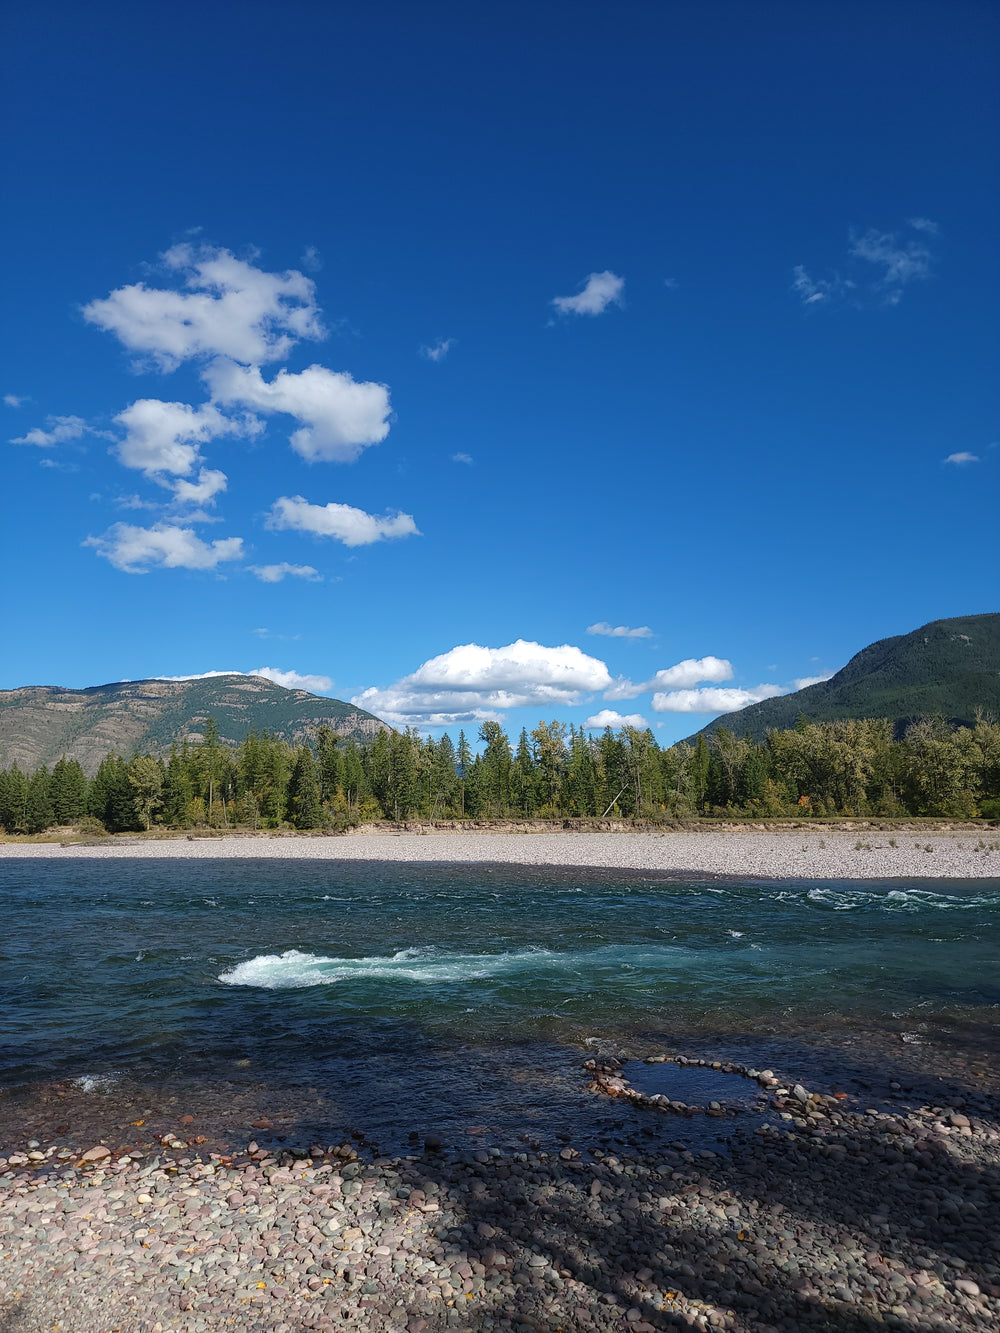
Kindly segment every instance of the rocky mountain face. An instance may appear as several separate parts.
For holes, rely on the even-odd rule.
[[[997,720],[1000,716],[1000,612],[937,620],[907,634],[878,641],[858,652],[845,667],[828,680],[788,695],[763,701],[715,720],[702,730],[707,735],[722,726],[740,736],[748,734],[757,742],[763,741],[768,731],[793,728],[800,716],[814,722],[854,718],[889,718],[900,732],[906,724],[922,716],[940,715],[955,725],[972,725],[978,709]]]
[[[15,763],[28,772],[63,757],[78,760],[89,777],[110,750],[127,757],[137,752],[168,756],[172,745],[201,740],[207,718],[214,718],[222,742],[235,747],[251,731],[272,733],[294,745],[310,741],[324,723],[344,738],[366,743],[381,730],[392,730],[378,718],[345,702],[285,688],[258,677],[233,675],[186,681],[149,680],[114,683],[80,690],[38,685],[0,692],[0,769]]]

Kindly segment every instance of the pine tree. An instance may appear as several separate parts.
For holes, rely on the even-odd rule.
[[[55,815],[51,797],[51,776],[47,768],[43,766],[34,773],[29,781],[25,808],[24,827],[29,834],[40,833],[55,823]]]
[[[321,826],[322,815],[319,786],[317,781],[315,764],[312,752],[308,746],[303,746],[297,753],[288,788],[288,805],[290,818],[297,829],[311,829]]]
[[[0,824],[8,834],[24,828],[29,781],[27,777],[15,763],[9,770],[0,773]]]
[[[59,825],[76,825],[86,813],[87,784],[81,765],[75,760],[67,760],[64,755],[53,767],[51,778],[50,792],[55,821]]]

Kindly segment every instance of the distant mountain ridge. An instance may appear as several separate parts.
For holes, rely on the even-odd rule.
[[[238,745],[249,731],[270,732],[294,745],[312,740],[320,726],[327,725],[343,737],[365,742],[389,727],[374,715],[340,700],[323,698],[298,689],[287,689],[262,678],[235,674],[184,681],[148,680],[112,683],[78,690],[52,686],[33,686],[0,692],[0,769],[15,763],[28,772],[63,757],[77,760],[90,777],[110,750],[127,757],[134,753],[168,756],[172,745],[200,739],[206,719],[213,717],[223,744]]]
[[[912,720],[924,715],[941,715],[954,725],[972,725],[978,709],[1000,720],[1000,612],[937,620],[909,633],[880,640],[861,650],[831,678],[791,694],[769,699],[714,720],[688,740],[724,727],[740,736],[748,734],[757,742],[764,740],[768,731],[793,728],[800,716],[814,722],[853,718],[890,718],[899,730]]]

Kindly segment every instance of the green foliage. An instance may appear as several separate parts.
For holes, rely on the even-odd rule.
[[[479,727],[480,752],[474,756],[463,731],[456,746],[446,734],[438,741],[415,731],[380,731],[365,748],[321,727],[315,753],[307,744],[294,747],[272,734],[251,732],[237,748],[223,742],[211,718],[204,721],[201,740],[173,750],[167,763],[148,755],[106,757],[88,788],[79,765],[64,759],[29,776],[15,766],[0,772],[0,824],[9,833],[29,833],[90,817],[111,832],[167,827],[340,828],[371,819],[590,817],[670,819],[702,815],[754,817],[905,816],[1000,819],[1000,725],[978,717],[973,726],[952,728],[941,718],[918,719],[896,740],[888,719],[848,719],[817,723],[803,716],[792,729],[770,732],[762,745],[725,728],[661,750],[651,731],[628,726],[596,736],[554,720],[521,732],[515,751],[501,723],[489,719]]]

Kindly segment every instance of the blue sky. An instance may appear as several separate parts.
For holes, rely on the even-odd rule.
[[[835,670],[863,645],[939,617],[997,609],[998,420],[996,399],[998,18],[989,4],[304,4],[13,4],[6,6],[4,278],[5,638],[0,688],[270,668],[399,722],[476,731],[478,721],[645,719],[666,743],[741,704]]]

